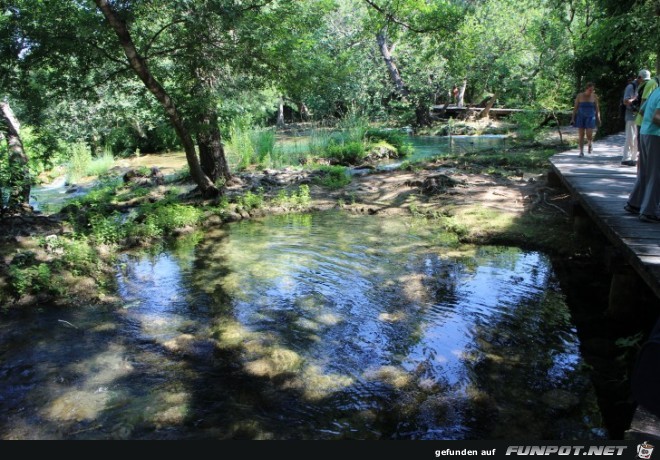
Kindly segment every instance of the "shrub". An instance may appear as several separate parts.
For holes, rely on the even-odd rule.
[[[251,209],[262,208],[264,201],[264,193],[263,188],[259,188],[258,192],[256,194],[248,190],[243,196],[239,198],[238,203],[248,210]]]
[[[290,197],[285,190],[280,190],[277,195],[273,200],[274,204],[287,208],[307,207],[311,202],[310,190],[308,185],[302,184],[296,192],[292,192]]]
[[[43,290],[50,290],[52,273],[49,266],[43,262],[38,265],[35,265],[24,268],[15,265],[9,266],[9,274],[10,288],[13,292],[16,298],[18,298],[30,291],[37,292]]]
[[[115,212],[109,216],[105,216],[98,214],[92,215],[90,218],[90,225],[91,227],[90,234],[97,243],[106,244],[111,244],[116,243],[125,236],[125,231],[121,215],[117,212]]]
[[[308,206],[311,202],[310,190],[308,185],[304,184],[299,186],[298,194],[291,195],[292,197],[297,204],[301,206]]]
[[[147,221],[150,217],[154,219],[153,224],[165,232],[178,228],[189,226],[194,226],[199,223],[202,216],[202,211],[193,206],[170,203],[162,204],[158,204],[146,207],[144,210],[148,216]],[[146,210],[151,209],[150,212]]]
[[[365,135],[369,143],[372,144],[383,141],[395,148],[399,157],[406,156],[412,153],[414,149],[412,145],[406,141],[407,135],[400,131],[396,130],[370,129],[366,131]]]
[[[349,165],[358,163],[365,158],[366,154],[365,148],[363,143],[358,141],[351,141],[351,142],[339,144],[333,143],[329,144],[326,149],[325,154],[326,157],[335,160],[339,163]]]
[[[535,140],[536,137],[540,130],[539,126],[542,120],[541,115],[534,112],[521,112],[517,113],[513,113],[511,117],[516,126],[516,132],[519,138],[529,140]]]
[[[347,172],[346,168],[342,166],[328,166],[324,165],[319,167],[321,175],[315,182],[319,184],[334,189],[341,188],[351,183],[352,178]]]
[[[75,239],[63,240],[62,244],[64,251],[61,261],[65,266],[71,269],[74,274],[84,273],[89,274],[93,273],[96,268],[98,259],[95,251],[86,237],[81,236]]]

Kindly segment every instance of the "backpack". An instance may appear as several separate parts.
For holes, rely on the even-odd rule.
[[[643,94],[643,89],[649,80],[641,84],[637,89],[636,98],[632,101],[631,105],[631,109],[636,113],[638,112],[641,105],[642,98]],[[660,80],[658,76],[657,76],[652,79],[657,83],[656,89],[660,84]]]
[[[640,85],[639,85],[637,89],[635,98],[631,103],[630,107],[633,112],[636,113],[638,112],[641,105],[641,101],[643,93],[643,90],[645,86],[647,81],[645,81]]]

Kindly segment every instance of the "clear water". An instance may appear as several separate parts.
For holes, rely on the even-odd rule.
[[[116,272],[123,306],[103,311],[82,307],[6,316],[0,324],[0,434],[3,439],[241,438],[248,439],[576,439],[605,437],[587,372],[580,357],[578,339],[548,258],[539,253],[504,247],[442,248],[433,229],[411,221],[334,213],[291,215],[238,223],[207,233],[199,244],[157,254],[125,256]]]
[[[449,153],[469,153],[496,148],[501,148],[506,147],[507,135],[488,135],[470,136],[464,135],[442,136],[410,136],[407,141],[413,146],[414,150],[409,159],[416,160],[423,159]]]
[[[471,153],[498,148],[505,148],[507,140],[507,135],[484,135],[476,136],[455,135],[451,136],[410,136],[406,141],[413,146],[413,153],[403,159],[383,161],[379,167],[381,169],[395,169],[400,166],[403,161],[409,161],[414,162],[427,160],[449,154],[456,154]]]

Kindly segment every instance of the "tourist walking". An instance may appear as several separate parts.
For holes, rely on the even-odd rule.
[[[592,153],[592,146],[593,130],[596,126],[601,124],[599,104],[598,97],[595,93],[595,88],[592,82],[587,83],[584,91],[578,94],[575,100],[571,122],[571,124],[578,128],[579,148],[579,157],[584,156],[584,139],[586,134],[588,145],[588,153]]]
[[[641,107],[639,113],[642,117],[639,142],[640,149],[639,156],[639,165],[636,182],[624,208],[627,212],[639,213],[639,217],[643,222],[660,223],[660,111],[660,91],[653,91]]]
[[[636,113],[633,109],[632,103],[636,100],[637,82],[636,77],[632,76],[628,79],[628,84],[626,85],[622,99],[622,103],[624,108],[625,134],[625,141],[622,154],[621,165],[634,166],[637,164],[638,150],[638,134],[635,119]]]

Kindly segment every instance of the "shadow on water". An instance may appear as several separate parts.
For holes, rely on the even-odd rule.
[[[577,337],[548,259],[542,254],[500,247],[450,249],[439,246],[433,229],[412,226],[409,221],[330,213],[291,215],[237,223],[208,233],[194,246],[151,255],[127,256],[118,267],[117,279],[125,305],[115,310],[76,309],[44,312],[10,318],[1,325],[0,409],[5,421],[0,431],[4,439],[66,438],[375,439],[454,439],[509,438],[552,439],[605,437],[593,393],[579,354]]]

